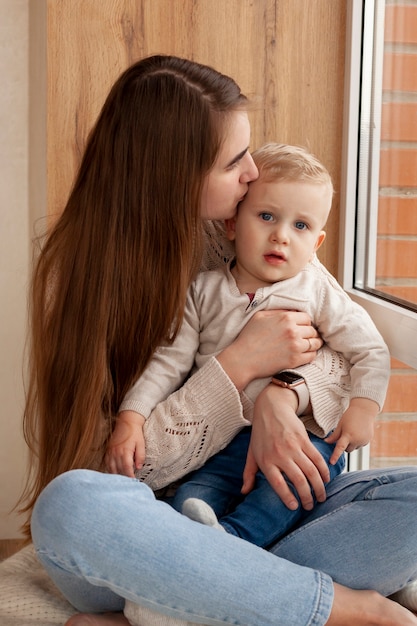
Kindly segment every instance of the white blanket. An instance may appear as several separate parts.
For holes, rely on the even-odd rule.
[[[29,545],[1,563],[0,564],[0,626],[61,626],[76,612],[55,586],[38,560],[33,545]]]

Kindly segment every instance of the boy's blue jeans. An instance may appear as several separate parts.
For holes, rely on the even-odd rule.
[[[184,501],[190,497],[202,499],[213,508],[221,524],[227,532],[262,547],[268,547],[288,533],[295,525],[312,512],[305,511],[301,506],[295,511],[289,510],[269,484],[262,472],[257,472],[255,489],[245,496],[241,495],[243,475],[251,433],[251,427],[242,430],[225,449],[210,458],[202,468],[191,473],[177,491],[172,503],[173,508],[181,512]],[[335,445],[328,443],[310,433],[309,438],[326,461],[330,471],[331,480],[341,473],[345,466],[345,456],[341,456],[336,465],[330,465],[329,461]],[[288,482],[298,500],[298,495]]]

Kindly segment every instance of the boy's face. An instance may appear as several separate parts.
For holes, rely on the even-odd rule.
[[[258,288],[294,276],[307,264],[324,240],[325,234],[323,230],[332,203],[332,190],[328,185],[311,183],[306,181],[290,182],[286,181],[272,182],[265,182],[261,179],[252,183],[245,198],[239,206],[237,217],[226,221],[226,228],[229,239],[235,241],[237,262],[236,268],[240,283],[245,285],[245,291],[254,291]]]

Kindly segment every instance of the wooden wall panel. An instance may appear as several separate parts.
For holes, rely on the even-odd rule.
[[[233,76],[246,94],[258,103],[251,115],[253,149],[269,139],[308,145],[329,167],[337,191],[340,184],[345,26],[346,0],[205,0],[47,0],[48,58],[47,151],[48,173],[48,213],[54,214],[62,210],[87,136],[111,84],[124,68],[143,56],[155,53],[172,53],[212,65],[217,69]],[[329,236],[319,254],[331,271],[336,273],[339,218],[339,200],[336,194],[327,229]]]

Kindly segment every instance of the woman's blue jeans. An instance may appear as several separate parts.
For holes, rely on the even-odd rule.
[[[262,472],[257,472],[255,488],[245,497],[241,497],[242,478],[247,456],[252,429],[248,426],[238,433],[228,446],[208,460],[203,467],[191,473],[177,491],[171,505],[181,513],[184,501],[189,498],[199,498],[211,506],[226,531],[262,547],[268,547],[284,536],[309,513],[300,506],[295,512],[287,508],[268,482]],[[331,481],[345,468],[345,456],[341,456],[335,465],[331,465],[329,460],[336,444],[329,444],[310,433],[310,440],[323,457],[329,468]],[[298,498],[297,492],[292,488],[294,495]]]
[[[33,540],[39,557],[52,578],[67,598],[78,610],[94,612],[123,610],[125,599],[186,621],[217,625],[229,623],[251,626],[283,626],[324,625],[329,617],[333,599],[333,580],[354,588],[373,588],[385,595],[391,594],[408,582],[417,578],[417,467],[341,474],[329,484],[327,502],[316,506],[294,531],[282,540],[269,552],[231,535],[189,520],[164,502],[156,500],[152,491],[137,480],[85,470],[74,470],[61,475],[52,481],[40,496],[34,509],[32,523]]]

